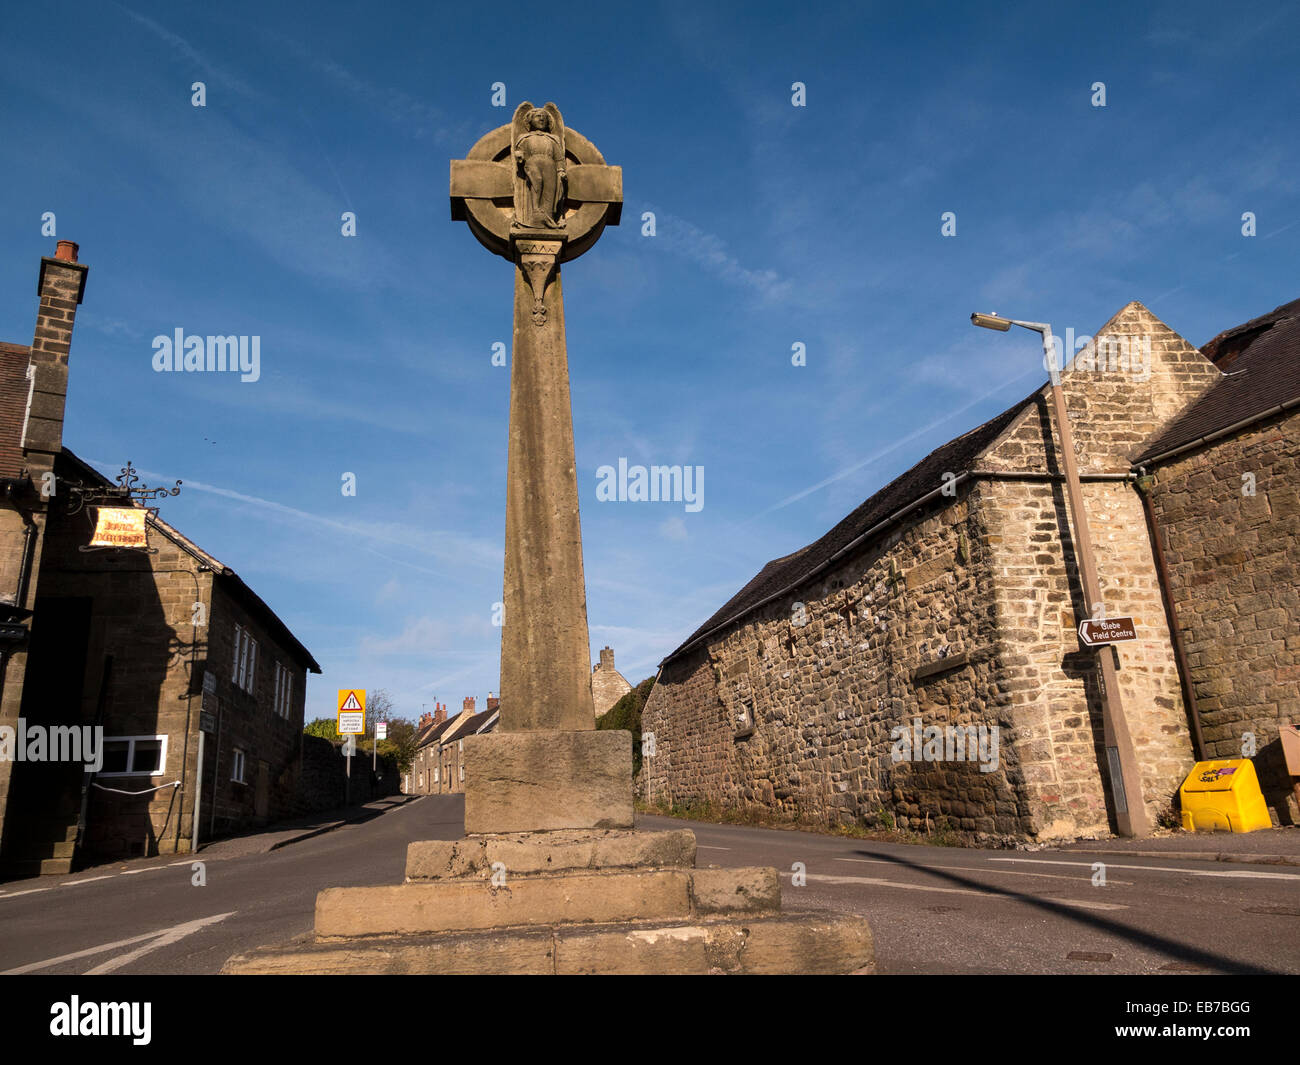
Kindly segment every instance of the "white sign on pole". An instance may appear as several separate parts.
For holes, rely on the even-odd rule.
[[[377,740],[385,740],[387,736],[387,722],[381,721],[376,724],[376,734]]]

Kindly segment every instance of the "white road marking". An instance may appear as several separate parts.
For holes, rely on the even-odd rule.
[[[1196,876],[1227,878],[1300,880],[1300,874],[1263,872],[1259,871],[1222,871],[1118,864],[1098,859],[1108,869],[1124,869],[1138,871],[1161,871]],[[1091,867],[1097,862],[1076,862],[1040,859],[1002,858],[991,858],[990,861]]]
[[[11,898],[48,891],[54,889],[51,887],[44,887],[15,892],[4,893],[0,893],[0,899],[7,898]]]
[[[123,871],[118,875],[135,875],[152,871],[158,871],[167,867],[159,866]]]
[[[236,910],[187,923],[64,955],[1,972],[0,975],[19,975],[138,943],[146,943],[143,947],[113,959],[89,971],[85,975],[95,975],[110,972],[160,947],[168,945],[209,925],[216,923],[234,915]]]
[[[808,880],[841,885],[869,885],[919,891],[972,896],[988,899],[1021,902],[1026,901],[991,890],[986,891],[890,881],[882,878],[839,876],[823,874],[806,874]],[[1129,908],[1121,904],[1051,898],[1045,901],[1057,904],[1097,910],[1119,910]],[[791,873],[781,872],[782,877],[791,877]]]
[[[1064,879],[1076,882],[1089,879],[1087,874],[1066,876],[1061,874],[1032,873],[1028,871],[955,865],[957,866],[921,866],[922,869],[933,871],[941,870],[974,873],[999,873],[1009,875],[1029,876],[1043,878]],[[890,861],[848,858],[834,858],[838,861],[889,865],[898,868],[898,863]],[[1117,880],[1108,880],[1108,884],[1114,885],[1131,886],[1132,882]]]
[[[701,845],[697,844],[697,849],[710,849],[728,851],[732,849],[728,847],[724,847],[707,845]]]
[[[112,878],[113,874],[87,878],[63,882],[56,886],[60,887],[69,886],[73,886]]]

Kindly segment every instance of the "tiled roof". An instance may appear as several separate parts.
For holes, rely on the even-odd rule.
[[[457,716],[426,727],[417,737],[417,747],[422,747],[439,742],[448,731],[460,718]]]
[[[29,362],[29,348],[16,344],[0,343],[0,478],[18,478],[24,467],[22,448],[22,433],[29,393],[29,383],[26,376]]]
[[[476,735],[489,724],[490,719],[499,716],[499,710],[494,708],[473,715],[466,723],[461,735]]]
[[[1143,450],[1135,465],[1163,455],[1252,418],[1262,416],[1288,402],[1300,399],[1300,299],[1279,307],[1267,314],[1220,334],[1202,348],[1202,352],[1222,369],[1226,375],[1169,425],[1163,433]]]
[[[678,647],[664,659],[664,664],[682,654],[700,637],[750,612],[774,594],[810,579],[834,557],[866,532],[897,511],[940,487],[945,473],[961,474],[1040,394],[1041,387],[993,419],[942,446],[874,494],[821,538],[791,554],[767,563],[757,575]]]

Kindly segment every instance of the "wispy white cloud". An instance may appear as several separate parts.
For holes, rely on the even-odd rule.
[[[684,257],[723,281],[750,289],[766,300],[777,301],[789,292],[790,282],[771,269],[751,269],[742,265],[720,237],[701,229],[690,222],[647,202],[644,207],[655,214],[656,236],[650,239],[651,247]]]
[[[457,570],[468,565],[496,569],[503,566],[503,553],[498,545],[444,530],[416,527],[393,521],[346,521],[306,511],[275,501],[190,479],[183,479],[183,489],[207,493],[240,503],[252,513],[266,518],[286,520],[315,531],[328,530],[341,534],[351,543],[367,546],[377,544],[398,546],[442,562],[450,568],[448,572],[427,571],[441,577],[453,578]],[[167,480],[167,475],[143,469],[139,474],[146,479]],[[105,473],[118,468],[111,464],[89,459],[91,464]],[[389,561],[402,562],[381,554]]]

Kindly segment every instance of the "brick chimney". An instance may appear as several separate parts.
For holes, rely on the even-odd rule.
[[[615,667],[614,660],[614,652],[608,645],[600,651],[599,668],[608,671],[614,671]]]
[[[30,453],[29,464],[36,473],[52,467],[54,457],[61,449],[68,376],[70,344],[78,305],[82,302],[88,267],[77,261],[78,245],[72,241],[59,240],[54,258],[42,257],[38,280],[39,303],[34,338],[30,350],[33,379],[30,408],[23,445]]]
[[[446,721],[446,711],[445,704],[436,704],[437,709],[433,719],[435,724],[441,724]]]
[[[463,711],[475,712],[476,698],[472,696],[470,697],[465,697],[463,701]]]
[[[489,691],[486,703],[486,710],[489,712],[497,710],[499,707],[499,698],[490,693]]]

